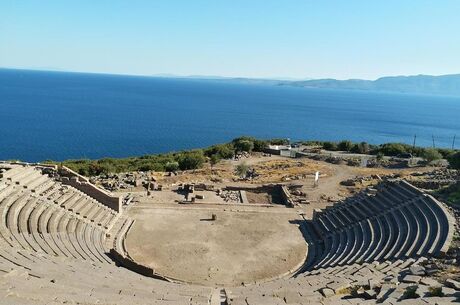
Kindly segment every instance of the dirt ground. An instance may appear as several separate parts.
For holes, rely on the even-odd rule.
[[[352,187],[342,186],[340,182],[362,176],[397,174],[403,176],[415,171],[433,170],[433,168],[420,168],[422,167],[399,169],[375,168],[364,168],[328,163],[305,158],[294,159],[276,156],[271,157],[257,155],[238,161],[223,160],[211,169],[207,164],[203,169],[184,172],[177,175],[170,176],[164,173],[152,173],[158,182],[165,187],[165,191],[152,193],[150,197],[145,196],[145,192],[138,193],[138,200],[143,203],[170,203],[175,201],[184,200],[184,197],[170,190],[181,183],[200,183],[213,184],[217,188],[223,188],[227,186],[240,187],[254,187],[260,185],[274,183],[282,183],[288,185],[301,185],[301,189],[306,195],[309,204],[299,207],[305,210],[307,217],[311,216],[313,209],[318,208],[323,208],[349,196],[363,188],[378,181],[367,181],[363,184]],[[244,162],[255,169],[259,176],[251,180],[240,180],[235,173],[235,167],[242,162]],[[266,193],[247,192],[248,200],[253,203],[270,203],[274,200],[271,195]],[[225,203],[221,198],[211,192],[203,192],[205,199],[198,201],[210,203]],[[320,174],[319,184],[314,187],[314,175],[317,170]]]
[[[249,166],[254,167],[259,176],[252,180],[243,182],[250,184],[276,183],[282,181],[286,181],[292,176],[314,176],[316,171],[320,171],[323,176],[329,176],[331,171],[330,164],[305,158],[299,159],[293,159],[277,156],[266,157],[258,156],[252,156],[249,158],[237,161],[222,160],[211,169],[208,163],[201,169],[185,172],[176,176],[172,176],[162,173],[154,173],[153,175],[160,184],[169,185],[175,185],[186,182],[188,183],[192,182],[199,183],[211,181],[217,183],[242,182],[235,173],[235,167],[239,164],[244,162]]]
[[[239,285],[272,278],[297,269],[304,261],[307,249],[306,243],[296,223],[300,218],[295,210],[282,207],[258,208],[239,207],[227,208],[212,206],[187,207],[167,206],[160,207],[153,205],[149,207],[134,207],[129,210],[129,215],[137,220],[127,236],[127,247],[129,255],[137,262],[154,268],[158,273],[170,278],[203,285]],[[210,221],[212,213],[216,214],[217,221]]]

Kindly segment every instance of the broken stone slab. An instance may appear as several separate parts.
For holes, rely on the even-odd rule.
[[[396,290],[400,291],[404,291],[410,288],[418,289],[418,285],[413,283],[401,283],[401,284],[397,286]]]
[[[374,279],[369,279],[369,285],[370,289],[374,289],[379,288],[383,285],[380,282]]]
[[[329,288],[331,289],[336,293],[341,290],[346,289],[350,287],[350,283],[348,282],[332,282],[334,283],[327,284],[327,288]]]
[[[424,301],[419,300],[421,299],[403,299],[405,300],[401,300],[393,304],[404,305],[415,305],[428,304]]]
[[[430,286],[423,285],[419,285],[416,291],[416,292],[419,296],[423,298],[424,297],[430,295]]]
[[[360,278],[352,282],[353,285],[355,286],[359,286],[363,287],[364,286],[368,286],[369,284],[369,279],[365,277],[361,277],[363,278]]]
[[[442,291],[445,295],[455,295],[457,291],[456,290],[456,289],[448,287],[444,287],[443,286]]]
[[[442,286],[439,282],[431,278],[422,278],[420,282],[421,284],[432,287],[438,287]]]
[[[456,281],[452,279],[447,279],[445,283],[447,287],[454,288],[456,290],[460,290],[460,282]]]
[[[407,283],[419,283],[422,278],[422,277],[414,275],[406,275],[402,280],[402,282]]]
[[[393,275],[388,275],[383,278],[383,280],[384,282],[389,283],[395,284],[399,284],[398,278]]]
[[[375,269],[379,271],[383,269],[389,265],[389,264],[385,262],[383,263],[382,263],[376,266]]]
[[[373,290],[371,289],[367,289],[369,290],[365,290],[362,295],[363,295],[364,298],[369,299],[375,299],[377,297],[377,293]]]
[[[425,275],[425,268],[423,266],[417,265],[413,264],[415,265],[410,266],[409,269],[411,274],[414,275],[421,276]]]
[[[428,275],[430,276],[438,272],[438,269],[430,269],[432,268],[428,269],[425,270],[427,276]]]
[[[396,289],[392,291],[387,295],[387,299],[386,300],[392,299],[397,300],[402,298],[404,294],[404,291],[403,291]]]
[[[394,289],[393,285],[389,284],[383,284],[381,287],[380,291],[377,296],[377,299],[382,300],[386,299],[386,298],[390,292],[394,290]]]

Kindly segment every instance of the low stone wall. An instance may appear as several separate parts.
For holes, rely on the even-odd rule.
[[[286,206],[293,207],[294,207],[294,204],[289,191],[287,187],[284,185],[279,185],[280,189],[281,196]]]
[[[61,183],[69,185],[77,189],[91,197],[95,199],[104,205],[120,213],[122,210],[122,197],[120,196],[116,197],[105,191],[99,188],[93,184],[89,182],[88,178],[85,177],[77,173],[66,167],[62,167],[58,170],[61,177]]]
[[[239,190],[241,203],[244,204],[249,204],[249,201],[247,197],[246,192],[245,190]]]
[[[281,200],[280,204],[283,204],[289,207],[294,207],[294,202],[291,197],[290,193],[286,186],[281,184],[266,184],[264,185],[251,187],[231,186],[226,186],[225,189],[228,190],[239,191],[240,193],[240,198],[243,203],[249,203],[249,202],[246,195],[246,191],[253,192],[258,190],[262,188],[271,188],[275,190],[277,194],[279,194]]]
[[[272,149],[269,148],[265,148],[263,152],[269,154],[276,155],[280,155],[280,150]]]

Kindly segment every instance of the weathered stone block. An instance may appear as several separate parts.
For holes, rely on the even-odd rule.
[[[321,289],[320,290],[321,294],[325,297],[330,297],[335,295],[335,293],[333,289],[327,288],[323,288]]]
[[[453,288],[457,290],[460,290],[460,282],[456,281],[452,279],[448,279],[447,281],[446,279],[446,286]]]
[[[412,275],[406,275],[402,280],[402,282],[407,283],[419,283],[422,278],[420,276]]]
[[[425,268],[423,266],[417,265],[411,265],[409,269],[411,274],[414,275],[421,276],[425,275]]]

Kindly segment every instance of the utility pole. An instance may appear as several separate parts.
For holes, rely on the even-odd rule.
[[[414,154],[416,145],[416,136],[417,138],[416,134],[414,134],[413,147],[413,152],[412,152],[409,165],[412,165],[413,163]]]
[[[452,151],[455,147],[455,145],[456,135],[454,135],[452,145]]]
[[[434,135],[432,135],[433,148],[435,148],[435,144]]]

